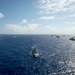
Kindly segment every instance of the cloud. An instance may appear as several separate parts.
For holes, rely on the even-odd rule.
[[[64,30],[67,30],[72,31],[70,30],[75,31],[75,27],[66,27],[68,28],[64,28]]]
[[[47,25],[35,24],[28,24],[24,26],[20,25],[12,24],[6,24],[6,27],[3,29],[4,33],[13,34],[75,34],[75,27],[74,26],[59,28],[61,27],[56,27],[51,25]]]
[[[4,18],[4,16],[0,11],[0,19],[3,18]]]
[[[53,26],[48,25],[43,27],[47,28],[45,29],[53,30],[57,29],[57,28]]]
[[[75,17],[75,13],[71,16],[74,17]]]
[[[38,24],[29,24],[25,26],[18,25],[12,24],[6,24],[6,28],[13,31],[20,31],[25,30],[23,31],[28,30],[35,30],[38,26]]]
[[[21,26],[13,24],[6,24],[6,29],[13,31],[21,30],[23,28]]]
[[[38,28],[39,26],[39,24],[29,24],[26,26],[28,30],[34,30]]]
[[[38,0],[38,5],[36,6],[40,9],[40,13],[46,14],[51,13],[63,12],[67,11],[71,12],[69,11],[75,11],[75,0]]]
[[[27,20],[25,19],[24,18],[21,22],[21,24],[23,24],[27,23]]]
[[[6,24],[6,28],[5,26],[4,31],[15,34],[15,33],[20,34],[28,34],[35,33],[35,32],[39,25],[37,24],[29,24],[24,26],[13,24]]]
[[[75,25],[75,22],[64,22],[65,24],[74,25]]]
[[[75,17],[75,13],[73,13],[73,14],[68,17]]]
[[[19,34],[48,34],[54,32],[55,29],[56,31],[56,27],[55,27],[48,25],[34,24],[28,24],[24,26],[20,25],[12,24],[6,24],[6,28],[5,26],[4,31],[8,33]]]
[[[75,34],[75,26],[71,26],[73,27],[69,27],[63,28],[63,31],[67,33],[64,34],[72,34],[70,35]]]
[[[42,20],[51,20],[55,19],[55,16],[43,16],[38,19]]]

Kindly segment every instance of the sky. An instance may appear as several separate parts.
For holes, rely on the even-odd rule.
[[[0,34],[75,34],[75,0],[0,0]]]

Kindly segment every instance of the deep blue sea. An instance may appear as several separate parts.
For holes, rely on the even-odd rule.
[[[0,35],[0,75],[75,75],[75,41],[72,41],[68,39],[71,37],[73,36],[67,35],[60,35],[59,39],[58,37],[57,39],[56,35]],[[37,58],[34,58],[32,55],[32,51],[33,47],[36,47],[38,49],[39,55]]]

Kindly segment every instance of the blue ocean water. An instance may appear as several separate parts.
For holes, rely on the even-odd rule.
[[[75,75],[75,41],[72,41],[68,39],[72,36],[64,35],[66,36],[60,35],[60,37],[58,38],[55,36],[57,35],[0,35],[0,75]],[[36,47],[38,49],[39,55],[37,58],[34,58],[32,55],[32,51],[33,47]]]

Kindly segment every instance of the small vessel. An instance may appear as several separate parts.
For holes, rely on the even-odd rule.
[[[69,38],[69,40],[75,41],[75,37],[71,37],[73,38]]]
[[[36,48],[33,48],[32,53],[33,57],[35,58],[39,56],[39,54]]]
[[[50,36],[53,37],[53,35]]]
[[[57,35],[56,37],[59,38],[61,37]]]
[[[65,37],[65,35],[62,36]]]

